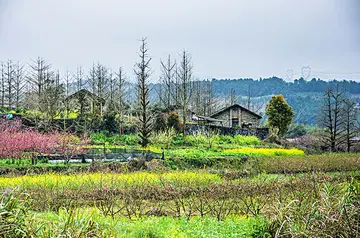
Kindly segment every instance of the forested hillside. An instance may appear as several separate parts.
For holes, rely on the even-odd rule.
[[[246,105],[248,103],[246,98],[251,97],[253,105],[252,109],[260,112],[264,109],[263,100],[259,99],[265,97],[263,98],[269,99],[266,96],[278,94],[283,94],[290,105],[294,108],[295,114],[295,121],[299,123],[315,124],[317,119],[317,112],[321,104],[324,91],[330,87],[339,87],[343,89],[354,97],[360,94],[360,83],[358,82],[345,80],[340,81],[336,80],[327,81],[319,79],[304,80],[303,78],[297,79],[291,82],[287,82],[281,78],[273,77],[256,80],[247,78],[233,79],[212,79],[212,84],[216,97],[226,98],[230,98],[232,94],[236,96],[238,103]]]
[[[339,81],[338,80],[326,81],[319,79],[314,78],[308,81],[302,78],[296,79],[292,82],[287,82],[281,78],[275,77],[271,77],[257,80],[245,78],[233,79],[213,79],[212,81],[214,89],[216,94],[221,95],[228,95],[233,89],[237,95],[248,95],[250,90],[251,95],[255,97],[258,96],[263,96],[271,94],[279,94],[290,95],[296,93],[301,93],[318,92],[323,93],[326,89],[330,87],[334,87],[338,85],[348,92],[352,94],[360,94],[360,83],[358,82],[345,80]]]

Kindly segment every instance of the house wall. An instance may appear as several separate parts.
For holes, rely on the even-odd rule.
[[[226,110],[222,112],[215,117],[213,118],[217,119],[225,121],[224,122],[223,121],[222,126],[227,127],[231,127],[230,112],[230,110]]]
[[[241,126],[242,122],[246,122],[247,123],[251,122],[253,125],[253,127],[258,127],[260,123],[260,119],[259,119],[254,115],[245,110],[240,109],[242,108],[236,107],[234,108],[230,108],[220,113],[213,118],[215,118],[220,120],[224,120],[223,126],[228,127],[232,127],[232,120],[233,118],[237,118],[239,122],[239,126]]]
[[[258,127],[260,123],[260,119],[247,111],[242,110],[242,120],[241,120],[242,122],[246,121],[247,123],[251,122],[252,123],[254,127]]]

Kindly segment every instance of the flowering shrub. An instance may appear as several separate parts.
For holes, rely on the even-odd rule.
[[[7,132],[8,130],[15,131],[20,131],[22,126],[22,121],[20,119],[8,120],[10,119],[0,118],[0,131],[1,133],[6,130]]]
[[[29,158],[33,159],[38,155],[43,155],[55,153],[64,156],[66,160],[74,155],[78,153],[82,153],[86,150],[82,147],[87,143],[87,140],[81,140],[67,133],[59,133],[57,132],[44,134],[39,132],[36,130],[21,130],[21,121],[11,121],[14,123],[8,123],[9,119],[5,121],[0,121],[0,159],[12,159]]]
[[[56,148],[57,144],[56,138],[54,135],[42,134],[36,131],[32,131],[28,130],[24,131],[14,131],[13,129],[9,129],[1,132],[0,137],[0,159],[9,158],[13,159],[28,158],[33,158],[36,154],[42,154],[51,153]]]
[[[81,139],[69,133],[56,133],[52,135],[49,136],[53,136],[55,140],[55,152],[60,155],[63,156],[65,161],[67,162],[71,159],[78,154],[82,154],[87,152],[88,149],[84,148],[84,146],[88,144],[89,140],[85,138]]]

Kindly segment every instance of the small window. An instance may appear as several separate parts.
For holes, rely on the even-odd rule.
[[[235,127],[239,125],[239,119],[237,118],[233,118],[232,121],[232,127]]]

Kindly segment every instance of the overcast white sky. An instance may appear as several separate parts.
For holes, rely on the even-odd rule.
[[[269,77],[274,75],[290,79],[294,71],[293,79],[301,76],[301,69],[305,66],[311,66],[311,77],[356,79],[360,81],[360,1],[354,0],[56,0],[0,0],[0,61],[10,59],[27,63],[39,56],[43,57],[61,71],[69,70],[74,71],[79,64],[87,69],[94,63],[98,61],[113,69],[123,66],[129,77],[133,77],[133,65],[138,60],[137,53],[139,46],[138,38],[147,37],[154,71],[152,80],[157,81],[160,70],[159,59],[165,59],[169,53],[175,57],[184,49],[188,50],[192,55],[194,67],[194,75],[199,78],[212,78]]]

